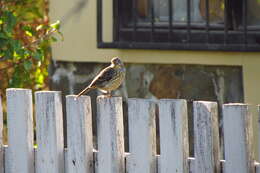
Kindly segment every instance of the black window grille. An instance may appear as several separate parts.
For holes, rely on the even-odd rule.
[[[97,39],[99,48],[119,48],[126,49],[130,48],[137,49],[164,49],[187,50],[211,50],[234,51],[260,51],[260,0],[123,0],[113,0],[113,42],[104,42],[102,36],[103,23],[102,22],[102,0],[97,0]]]

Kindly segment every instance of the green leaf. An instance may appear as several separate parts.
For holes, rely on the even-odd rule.
[[[42,23],[41,25],[39,25],[36,27],[36,31],[38,31],[42,29],[43,27]]]
[[[57,38],[56,38],[52,36],[51,39],[52,42],[57,42]]]
[[[7,32],[12,32],[13,29],[16,24],[17,20],[15,16],[12,12],[8,11],[5,11],[4,13],[4,17],[6,20],[6,27],[4,28],[6,31]]]
[[[33,57],[39,61],[43,61],[44,59],[44,54],[42,50],[41,49],[37,49],[35,53],[34,51]]]
[[[44,78],[45,78],[43,73],[42,72],[40,68],[38,68],[35,73],[35,82],[40,85],[42,85],[44,82]]]
[[[33,36],[32,32],[28,31],[25,31],[25,34],[31,37]]]
[[[0,33],[0,38],[4,39],[8,39],[7,35],[3,34],[5,33]]]
[[[57,30],[61,29],[60,28],[60,21],[58,19],[56,22],[50,25],[51,27]]]
[[[35,33],[33,29],[29,26],[25,26],[22,28],[25,32],[25,34],[31,37],[34,35],[35,35]]]
[[[0,60],[4,55],[4,53],[1,49],[0,52]]]
[[[9,49],[8,49],[4,51],[4,58],[5,56],[8,60],[9,59],[13,58],[13,50]]]
[[[32,62],[30,60],[26,60],[26,62],[25,60],[23,64],[25,69],[25,70],[29,71],[32,67]]]
[[[24,79],[20,76],[23,76],[23,72],[21,70],[19,66],[17,66],[14,68],[14,72],[12,77],[9,82],[9,87],[16,87],[18,88],[22,87],[22,79]]]
[[[20,51],[18,50],[22,49],[22,45],[20,41],[18,40],[12,40],[10,41],[12,48],[13,46],[14,51]]]

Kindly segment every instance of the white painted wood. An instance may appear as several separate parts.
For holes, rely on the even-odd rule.
[[[189,169],[189,173],[195,173],[195,158],[193,157],[189,157],[188,159]]]
[[[69,95],[71,96],[66,96],[66,101],[67,123],[67,157],[66,161],[67,165],[67,173],[92,173],[93,167],[93,153],[92,130],[92,118],[91,105],[91,101],[89,96],[82,96],[78,98],[75,96]]]
[[[4,173],[4,153],[3,138],[3,114],[2,99],[0,95],[0,173]]]
[[[130,173],[129,170],[129,165],[131,153],[127,153],[125,156],[125,160],[126,168],[125,166],[126,171],[124,172],[129,173]]]
[[[256,173],[260,173],[260,163],[256,162],[258,163],[255,163],[255,165]]]
[[[160,172],[161,168],[160,159],[160,155],[156,155],[155,158],[156,156],[156,173],[161,173],[161,170]]]
[[[97,99],[97,132],[98,148],[98,152],[97,159],[98,157],[97,173],[121,173],[125,171],[124,160],[124,135],[123,120],[122,97],[110,97],[112,98],[100,96]]]
[[[68,159],[67,160],[68,157],[68,152],[67,148],[64,148],[64,173],[68,173],[68,161],[67,163]]]
[[[194,142],[195,164],[195,173],[219,173],[220,171],[220,164],[219,141],[219,129],[218,122],[217,103],[213,102],[198,101],[194,102],[193,101],[194,121]]]
[[[159,111],[160,133],[160,148],[161,152],[160,159],[160,173],[177,172],[184,173],[188,173],[188,158],[189,154],[188,133],[187,108],[187,104],[185,100],[163,99],[159,101]]]
[[[193,157],[189,157],[188,159],[189,169],[189,173],[195,173],[195,158]],[[220,167],[221,171],[219,172],[225,173],[225,168],[224,170],[225,164],[225,160],[220,160]]]
[[[257,105],[258,113],[258,162],[260,159],[260,105]],[[260,165],[258,165],[258,168],[259,172],[255,171],[258,173],[260,173]]]
[[[223,160],[220,160],[220,162],[222,173],[223,173],[227,172],[225,170],[225,162],[227,161]]]
[[[156,157],[155,159],[156,151],[156,140],[155,117],[155,110],[156,106],[154,102],[146,99],[128,99],[128,113],[129,135],[129,150],[131,154],[127,162],[127,167],[128,173],[156,173]]]
[[[64,173],[64,153],[63,130],[63,117],[61,99],[61,93],[57,91],[41,91],[35,93],[36,118],[37,145],[38,145],[37,149],[36,162],[36,173]]]
[[[34,161],[33,138],[33,125],[32,102],[32,94],[31,90],[27,89],[7,89],[7,110],[8,132],[8,151],[6,154],[6,173],[34,173]]]
[[[223,107],[224,131],[224,138],[225,144],[224,142],[225,152],[225,161],[226,159],[225,167],[226,173],[251,173],[255,172],[254,169],[252,155],[252,139],[253,141],[252,134],[252,116],[253,115],[249,114],[248,105],[244,104],[225,104]]]

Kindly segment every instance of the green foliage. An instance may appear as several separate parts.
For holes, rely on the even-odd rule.
[[[57,40],[53,35],[55,33],[61,34],[59,30],[60,26],[60,21],[50,24],[49,23],[47,14],[48,10],[48,5],[45,0],[4,0],[0,2],[0,82],[1,93],[5,91],[3,90],[8,87],[23,87],[30,88],[35,90],[45,88],[47,87],[48,67],[50,59],[50,44]]]

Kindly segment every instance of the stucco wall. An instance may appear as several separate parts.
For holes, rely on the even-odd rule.
[[[260,53],[231,52],[189,51],[171,51],[149,50],[130,50],[108,49],[97,49],[96,34],[96,0],[73,0],[75,1],[67,0],[50,0],[50,16],[52,21],[61,20],[62,24],[62,30],[65,40],[54,44],[52,51],[53,51],[53,59],[56,61],[79,62],[108,62],[112,56],[120,56],[125,62],[134,63],[177,64],[185,64],[218,65],[240,66],[242,70],[244,97],[244,101],[252,105],[252,112],[254,115],[254,129],[257,130],[257,119],[256,105],[260,103],[260,93],[258,90],[260,85],[260,81],[257,76],[260,75]],[[105,9],[104,20],[106,27],[103,33],[106,42],[112,39],[112,0],[104,0],[104,11]],[[257,147],[257,138],[254,142]],[[254,135],[256,139],[258,135]]]

